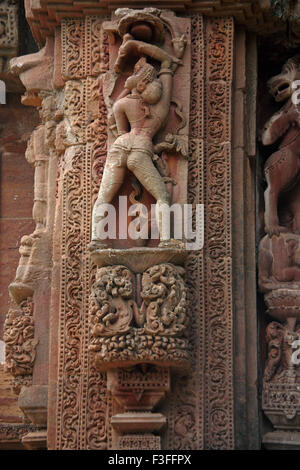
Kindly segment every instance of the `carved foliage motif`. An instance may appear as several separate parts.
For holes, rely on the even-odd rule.
[[[85,37],[84,30],[84,20],[80,19],[62,19],[62,35],[63,57],[63,74],[65,78],[80,78],[84,77],[84,41]]]
[[[143,289],[141,293],[143,301],[141,308],[141,313],[145,315],[146,322],[145,329],[146,333],[149,333],[174,336],[181,336],[185,331],[188,325],[188,319],[186,313],[186,309],[187,291],[181,276],[184,274],[184,270],[169,264],[164,264],[151,267],[144,274],[142,280]]]
[[[103,95],[103,91],[102,82],[100,82],[99,89],[99,119],[96,120],[96,129],[94,133],[96,137],[93,141],[88,147],[92,155],[92,162],[93,160],[91,179],[92,177],[93,198],[92,203],[94,204],[96,198],[98,193],[99,187],[101,183],[107,152],[107,113]]]
[[[31,298],[27,298],[27,300],[23,301],[18,308],[11,308],[7,314],[4,326],[4,340],[6,344],[6,369],[17,379],[14,387],[17,392],[21,385],[30,383],[36,352],[36,347],[38,342],[34,337],[33,303]]]
[[[123,450],[161,450],[160,441],[161,437],[150,434],[128,434],[130,435],[120,436],[118,443],[118,449]]]
[[[122,360],[138,361],[147,359],[153,361],[174,360],[188,360],[187,342],[184,337],[188,323],[186,308],[186,288],[183,281],[181,268],[168,264],[162,264],[151,267],[143,273],[141,297],[143,301],[139,307],[135,300],[135,280],[131,272],[123,266],[117,266],[101,268],[98,274],[99,280],[93,286],[91,296],[90,322],[91,326],[91,343],[89,348],[92,352],[96,365]]]
[[[230,449],[234,446],[233,425],[232,343],[231,263],[231,202],[230,147],[230,114],[232,67],[233,23],[232,18],[214,19],[205,19],[204,24],[201,15],[193,15],[192,20],[192,83],[190,113],[190,119],[188,203],[205,203],[205,251],[190,253],[186,267],[190,307],[193,313],[189,339],[193,350],[192,361],[192,369],[196,372],[186,377],[184,381],[176,380],[168,417],[167,446],[174,449]],[[204,73],[206,82],[204,87]]]
[[[84,142],[84,138],[85,124],[84,119],[85,117],[83,111],[85,104],[85,91],[84,82],[80,81],[67,81],[65,89],[64,107],[66,124],[65,125],[67,130],[66,135],[66,139],[69,145],[79,144]]]
[[[203,250],[190,252],[186,265],[186,278],[188,298],[188,307],[191,311],[188,337],[192,352],[191,359],[191,369],[190,374],[182,378],[174,377],[172,381],[172,391],[166,412],[168,416],[168,428],[166,434],[166,441],[162,447],[170,449],[204,449],[203,419],[204,395],[203,371],[204,365],[204,281]],[[191,39],[192,43],[191,52],[191,88],[189,126],[190,137],[189,142],[188,175],[188,203],[194,207],[198,204],[204,203],[203,140],[203,131],[204,127],[203,116],[204,84],[204,24],[202,15],[192,15],[191,20]],[[195,212],[193,209],[192,221],[194,231],[196,226]]]
[[[98,76],[106,67],[106,59],[102,54],[102,46],[106,39],[101,26],[104,19],[96,16],[89,16],[84,19],[62,19],[62,26],[63,62],[63,74],[66,78],[77,79],[84,78],[87,76]]]
[[[92,337],[109,336],[126,333],[130,330],[130,326],[133,318],[133,286],[134,282],[133,277],[129,270],[122,266],[117,266],[108,268],[101,268],[99,274],[100,280],[94,284],[91,296],[91,320],[92,328],[91,333]]]
[[[95,368],[87,353],[85,359],[88,370],[88,379],[85,390],[87,407],[86,420],[86,434],[84,446],[90,449],[103,449],[107,447],[107,408],[108,404],[106,376],[104,373],[99,373]],[[98,192],[105,163],[107,139],[106,112],[102,89],[98,82],[97,92],[95,89],[95,80],[88,83],[92,86],[93,92],[88,89],[88,97],[92,96],[98,106],[98,118],[91,124],[96,123],[96,131],[93,139],[89,139],[87,131],[86,161],[86,173],[89,179],[86,183],[88,194],[88,202],[86,206],[86,218],[89,220],[95,198]],[[86,262],[86,280],[88,287],[88,292],[91,293],[91,287],[95,280],[95,274],[96,268],[90,266],[90,257]],[[89,342],[89,299],[86,295],[85,307],[86,311],[85,336],[87,342]],[[104,73],[108,56],[108,47],[103,45],[102,55],[101,53],[100,71]],[[86,247],[90,240],[90,230],[89,223],[85,235]],[[101,27],[101,37],[103,37],[103,30]]]
[[[82,299],[82,280],[81,267],[82,243],[81,234],[82,212],[82,171],[84,152],[83,147],[77,147],[72,158],[72,166],[65,176],[63,186],[63,199],[65,207],[63,209],[63,221],[64,233],[63,248],[62,283],[66,285],[65,291],[62,298],[63,308],[66,313],[65,317],[61,319],[60,331],[63,336],[60,340],[64,346],[64,361],[60,363],[60,373],[61,381],[65,375],[63,392],[59,405],[59,418],[62,422],[61,444],[63,448],[77,449],[78,443],[77,427],[79,422],[80,390],[80,376],[81,364],[80,349],[82,329],[81,323]]]
[[[27,434],[27,433],[36,431],[37,428],[33,425],[25,424],[5,424],[0,423],[0,439],[1,443],[9,441],[15,441],[20,442],[23,435]]]
[[[264,382],[270,382],[270,381],[278,383],[291,382],[297,382],[297,372],[298,366],[292,363],[291,358],[293,351],[292,345],[294,341],[298,341],[300,338],[300,332],[299,325],[295,327],[295,331],[291,331],[287,326],[277,322],[273,321],[266,327],[266,340],[268,348],[268,356],[264,374]]]

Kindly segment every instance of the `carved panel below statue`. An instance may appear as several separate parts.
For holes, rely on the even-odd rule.
[[[141,363],[157,364],[178,369],[185,369],[189,364],[189,349],[187,337],[188,316],[186,295],[187,291],[183,280],[184,268],[170,264],[160,264],[147,269],[143,274],[134,276],[125,266],[115,266],[99,268],[97,275],[98,279],[92,288],[90,317],[91,333],[91,342],[89,347],[95,364],[99,370]]]

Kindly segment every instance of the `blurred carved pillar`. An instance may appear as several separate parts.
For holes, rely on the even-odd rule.
[[[255,306],[249,299],[255,291],[254,257],[251,249],[240,259],[248,239],[253,250],[253,220],[246,215],[253,209],[253,185],[250,162],[253,157],[253,125],[248,149],[244,119],[248,111],[246,75],[251,67],[246,59],[248,47],[244,27],[236,30],[231,8],[222,12],[223,18],[203,16],[201,9],[183,17],[170,11],[153,9],[137,10],[121,9],[108,18],[102,8],[97,16],[72,3],[66,7],[44,1],[39,6],[27,0],[27,15],[37,42],[45,46],[36,54],[16,59],[12,64],[27,89],[22,102],[40,108],[42,123],[31,136],[26,157],[35,169],[34,233],[22,241],[20,265],[11,292],[19,306],[18,313],[8,315],[7,339],[11,342],[11,369],[23,384],[20,401],[27,416],[34,421],[46,402],[33,392],[48,384],[47,448],[52,449],[226,449],[256,447],[257,442],[246,434],[253,413],[253,435],[257,435],[255,383],[255,366],[245,365],[249,353],[256,362],[256,342],[247,329],[256,327],[253,317]],[[145,56],[161,77],[173,77],[165,129],[154,135],[154,155],[147,136],[137,148],[152,158],[173,202],[193,205],[193,228],[196,229],[196,204],[205,204],[205,248],[189,251],[177,240],[149,241],[107,240],[107,246],[91,244],[92,213],[108,156],[116,138],[125,139],[121,151],[130,151],[126,129],[118,129],[112,118],[112,105],[124,90],[125,79],[145,66]],[[28,368],[18,368],[9,320],[25,318],[30,327]],[[128,168],[118,194],[132,203],[141,201],[148,207],[155,201],[151,194],[152,186],[141,180],[142,190]],[[145,115],[138,122],[155,115],[156,94],[145,108]],[[131,222],[114,198],[113,203],[117,213],[127,223]],[[48,370],[45,358],[48,320],[50,333]],[[41,436],[37,434],[26,441],[32,448]],[[155,73],[149,66],[143,78],[146,82]],[[249,228],[249,234],[241,233],[237,220]],[[245,404],[244,393],[248,394],[249,404]],[[48,10],[55,13],[49,22]],[[136,127],[134,135],[139,135],[141,127]],[[36,404],[36,409],[30,405],[31,397]],[[240,289],[232,287],[236,280]]]

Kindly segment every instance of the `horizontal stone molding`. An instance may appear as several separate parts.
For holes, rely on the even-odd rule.
[[[271,1],[269,0],[262,2],[256,0],[246,1],[231,0],[227,1],[213,0],[204,1],[200,0],[171,0],[173,1],[165,0],[161,1],[157,0],[153,0],[150,6],[162,9],[170,9],[176,12],[200,13],[209,16],[233,16],[237,24],[246,25],[249,30],[261,33],[263,34],[285,29],[285,22],[274,16],[271,9]],[[47,36],[54,34],[54,30],[61,22],[62,18],[76,18],[91,15],[105,16],[114,10],[120,7],[124,7],[124,3],[119,0],[91,0],[87,1],[83,0],[79,1],[61,0],[57,3],[52,0],[25,0],[26,11],[26,15],[35,39],[39,44],[43,44]],[[142,1],[127,1],[125,7],[132,8],[144,8],[146,4]]]

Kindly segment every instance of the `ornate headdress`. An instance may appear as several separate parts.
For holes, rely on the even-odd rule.
[[[145,58],[141,58],[135,65],[134,70],[134,74],[138,75],[140,80],[141,79],[146,83],[150,83],[157,77],[157,73],[155,69],[152,65],[148,64]]]

